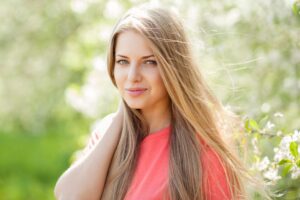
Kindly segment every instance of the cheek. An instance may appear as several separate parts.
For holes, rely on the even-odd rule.
[[[161,95],[165,95],[166,93],[166,89],[162,79],[159,73],[157,72],[152,78],[152,85],[154,86],[156,91]]]
[[[160,91],[161,95],[164,96],[168,93],[167,92],[164,84],[162,80],[163,79],[160,79],[158,85],[159,83]]]
[[[116,70],[115,68],[114,73],[114,78],[118,89],[121,89],[123,85],[123,84],[124,80],[123,82],[124,77],[121,72],[120,70]]]

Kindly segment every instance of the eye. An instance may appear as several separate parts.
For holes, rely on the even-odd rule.
[[[154,60],[147,60],[146,59],[145,64],[150,65],[156,66],[157,64],[158,63]]]
[[[116,62],[117,64],[124,65],[128,64],[130,63],[126,60],[122,59],[123,60],[117,60]]]

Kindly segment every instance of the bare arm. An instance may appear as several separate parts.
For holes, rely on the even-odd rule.
[[[106,178],[111,160],[119,140],[122,128],[123,115],[123,111],[122,104],[120,104],[118,112],[114,115],[112,121],[101,138],[90,152],[85,155],[77,161],[64,172],[58,180],[55,186],[54,192],[57,199],[62,200],[79,200],[88,199],[90,200],[99,199],[102,194]]]

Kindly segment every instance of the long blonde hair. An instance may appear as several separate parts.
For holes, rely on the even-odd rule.
[[[128,30],[132,30],[144,36],[150,43],[154,54],[159,64],[159,68],[162,79],[171,101],[171,112],[172,118],[171,124],[168,196],[173,200],[202,200],[206,199],[203,187],[205,183],[200,156],[204,149],[199,141],[199,137],[211,148],[218,154],[221,162],[224,167],[232,198],[233,199],[246,199],[246,194],[243,183],[243,178],[247,178],[247,172],[239,160],[228,146],[223,137],[226,131],[221,124],[233,122],[227,121],[230,117],[216,97],[212,93],[199,70],[198,65],[193,57],[191,47],[186,35],[183,24],[175,14],[165,8],[157,7],[153,7],[148,5],[136,7],[128,11],[119,21],[114,28],[109,45],[107,61],[108,65],[108,71],[112,82],[116,85],[114,77],[115,49],[117,37],[121,33]],[[117,171],[109,181],[113,186],[111,199],[116,200],[122,200],[125,196],[133,176],[135,168],[141,140],[147,135],[149,130],[139,110],[133,109],[127,106],[124,100],[123,101],[125,106],[123,127],[119,144],[114,156],[116,161]]]

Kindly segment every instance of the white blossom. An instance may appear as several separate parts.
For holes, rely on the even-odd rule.
[[[280,136],[284,133],[280,130],[278,131],[277,131],[276,135],[279,136]]]
[[[266,125],[267,129],[271,130],[272,129],[275,127],[275,124],[270,121],[268,121]]]
[[[113,0],[109,1],[108,0],[104,10],[104,13],[103,13],[105,17],[110,19],[114,19],[120,16],[124,10],[124,9],[120,3],[117,2],[119,1]]]
[[[269,167],[270,161],[268,157],[266,155],[261,162],[257,163],[255,167],[260,171],[264,171],[265,170]]]
[[[253,147],[253,150],[254,154],[259,155],[260,155],[260,151],[257,145],[258,141],[257,142],[257,138],[252,138],[251,143]]]
[[[274,156],[274,161],[279,162],[283,159],[287,159],[292,160],[293,158],[293,157],[290,152],[290,147],[289,149],[290,144],[292,141],[292,137],[290,136],[286,136],[284,137],[283,137],[280,143],[276,152],[275,152],[276,154]]]
[[[297,165],[293,165],[291,169],[291,177],[292,179],[296,179],[300,177],[300,169]]]
[[[292,136],[292,140],[298,142],[300,142],[300,131],[299,130],[295,130],[293,135]],[[299,150],[298,149],[298,151],[299,151]]]
[[[116,96],[117,91],[112,85],[109,81],[108,76],[103,76],[103,71],[99,70],[100,66],[96,68],[92,68],[94,69],[88,74],[86,82],[81,88],[73,88],[71,87],[66,90],[66,99],[67,103],[80,112],[89,117],[95,118],[99,116],[100,112],[109,111],[109,107],[107,106],[108,102],[113,102]],[[95,63],[98,64],[100,63]]]
[[[274,115],[274,117],[277,117],[282,118],[283,116],[283,114],[279,112],[276,112]]]
[[[271,181],[271,183],[274,183],[280,179],[281,179],[281,176],[278,175],[278,168],[276,168],[270,167],[268,170],[263,173],[263,176],[267,179]]]
[[[274,156],[274,161],[278,163],[279,162],[284,159],[292,161],[290,162],[292,165],[292,166],[290,170],[292,179],[296,179],[300,177],[300,169],[297,165],[296,162],[296,158],[291,154],[290,150],[290,146],[291,142],[297,142],[299,145],[300,141],[300,132],[297,130],[295,130],[293,134],[294,135],[288,135],[283,137],[278,147],[275,147],[274,150],[275,155]],[[300,149],[298,146],[298,151],[300,154]]]

